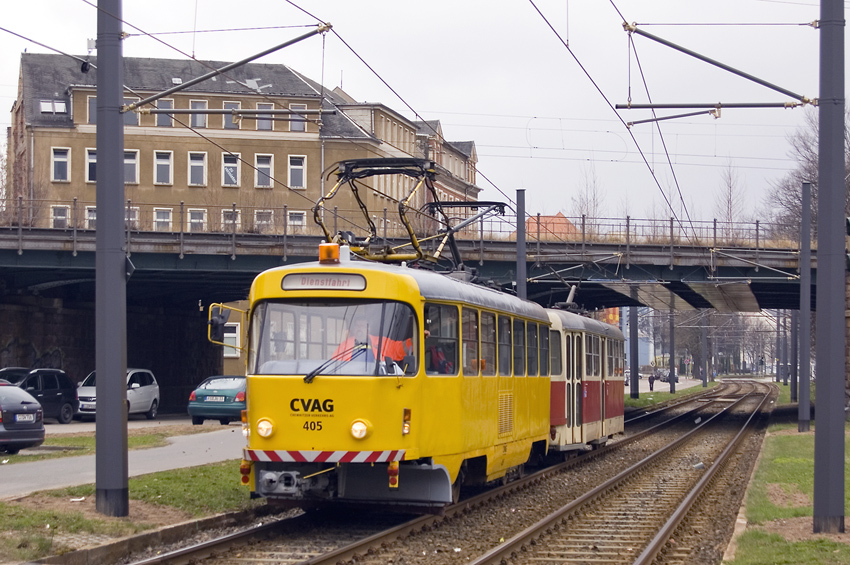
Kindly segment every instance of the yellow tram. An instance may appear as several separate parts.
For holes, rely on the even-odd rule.
[[[481,484],[520,472],[525,461],[545,454],[550,433],[549,316],[540,305],[426,270],[350,260],[344,246],[341,261],[337,244],[321,244],[320,261],[271,269],[257,276],[250,290],[246,415],[243,419],[248,441],[242,463],[243,483],[251,486],[252,496],[292,505],[311,506],[326,503],[382,503],[426,510],[441,507],[457,498],[461,484]],[[215,317],[211,311],[211,336],[215,333]]]

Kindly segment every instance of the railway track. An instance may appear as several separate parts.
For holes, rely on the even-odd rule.
[[[754,392],[746,394],[713,417],[699,424],[694,430],[594,489],[472,562],[477,565],[511,563],[621,563],[686,562],[690,554],[673,539],[673,534],[685,520],[695,502],[706,493],[706,489],[727,464],[747,429],[768,398],[767,390],[758,395]],[[731,410],[747,404],[745,417],[732,418]],[[632,527],[610,528],[611,524],[628,524]]]
[[[743,389],[756,387],[739,383],[700,399],[690,399],[697,408],[689,409],[681,404],[669,413],[666,421],[571,460],[527,476],[521,480],[474,496],[446,509],[444,516],[425,516],[409,520],[400,515],[355,514],[352,521],[340,516],[317,513],[269,524],[142,561],[138,565],[193,563],[208,565],[259,563],[382,563],[403,561],[407,563],[475,562],[488,563],[511,562],[502,553],[485,561],[472,561],[494,547],[522,557],[513,562],[529,562],[529,550],[548,543],[536,541],[542,533],[520,535],[512,533],[536,522],[542,514],[554,515],[566,504],[578,508],[567,521],[569,528],[551,526],[542,529],[580,531],[575,513],[595,516],[596,522],[583,526],[585,533],[592,532],[596,547],[589,552],[607,555],[597,542],[603,532],[617,541],[618,550],[633,561],[609,561],[634,563],[641,548],[649,543],[636,538],[641,531],[644,537],[662,530],[659,524],[635,513],[641,500],[654,502],[652,516],[665,514],[658,508],[661,499],[675,500],[673,493],[690,489],[696,476],[707,474],[699,465],[709,469],[718,449],[704,451],[700,440],[676,440],[696,442],[696,447],[685,447],[687,455],[668,455],[667,463],[650,463],[648,454],[671,442],[668,436],[681,436],[702,425],[716,414],[729,413],[733,404],[754,396]],[[595,491],[624,495],[632,491],[645,493],[615,510],[614,503],[594,498]],[[632,482],[625,484],[615,477],[618,469],[632,468]],[[688,555],[687,534],[677,532],[679,554]],[[667,562],[675,562],[668,538],[661,546]],[[525,538],[526,549],[507,549],[515,543],[515,537]],[[700,521],[693,517],[686,522],[693,531],[700,531]],[[648,470],[636,471],[638,465],[659,470],[651,476]],[[570,562],[560,556],[549,562]],[[654,421],[662,416],[655,412]]]

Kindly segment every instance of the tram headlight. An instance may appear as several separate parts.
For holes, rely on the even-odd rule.
[[[271,421],[267,419],[262,419],[257,422],[257,433],[262,437],[267,438],[271,436],[274,430],[273,425]]]
[[[351,426],[351,432],[352,436],[356,439],[362,439],[366,437],[369,431],[370,426],[368,422],[364,420],[355,420]]]

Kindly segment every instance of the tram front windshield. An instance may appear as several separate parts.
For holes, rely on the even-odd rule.
[[[269,375],[305,375],[313,373],[320,375],[401,375],[418,366],[418,327],[413,309],[407,304],[391,301],[266,301],[256,306],[252,314],[249,362],[249,370],[252,374]]]

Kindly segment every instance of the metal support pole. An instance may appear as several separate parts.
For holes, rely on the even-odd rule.
[[[840,0],[821,0],[821,12],[819,20],[820,42],[819,94],[818,225],[817,338],[816,349],[818,394],[815,437],[813,533],[844,533],[845,473],[846,323],[845,208],[845,119],[844,2]]]
[[[805,181],[802,185],[802,214],[801,237],[800,270],[800,328],[799,332],[800,352],[800,372],[798,402],[798,432],[809,432],[810,426],[811,408],[810,404],[811,336],[811,184]]]
[[[626,259],[625,268],[630,270],[630,216],[626,216]]]
[[[517,272],[516,276],[517,292],[517,296],[523,299],[527,299],[526,283],[527,275],[526,254],[525,189],[517,189]]]
[[[582,230],[582,246],[581,250],[583,256],[585,252],[586,242],[586,214],[582,214],[581,220]]]
[[[775,377],[775,382],[780,382],[781,378],[781,328],[780,324],[781,310],[777,309],[775,314],[776,318],[776,332],[774,361]]]
[[[702,367],[701,371],[702,375],[702,386],[707,388],[708,362],[707,329],[708,319],[707,321],[708,313],[709,312],[705,311],[701,323],[701,338],[702,360]]]
[[[236,208],[236,203],[233,201],[231,209],[231,260],[236,260],[236,221],[237,217]]]
[[[629,347],[630,369],[630,397],[634,399],[639,398],[639,343],[637,306],[630,306],[628,310],[629,322]],[[638,299],[638,290],[636,286],[632,286],[630,290],[631,297],[636,303]]]
[[[180,212],[180,224],[179,245],[180,251],[179,256],[180,260],[184,258],[184,234],[185,230],[184,221],[185,216],[184,205],[184,201],[180,201],[179,214]]]
[[[129,515],[126,386],[126,298],[127,258],[122,247],[124,188],[123,175],[124,137],[121,110],[123,102],[122,0],[98,0],[97,41],[98,60],[96,149],[99,161],[96,188],[97,205],[96,246],[96,270],[95,365],[98,377],[96,389],[98,409],[96,424],[96,511],[109,516],[125,516]]]
[[[798,392],[798,334],[799,312],[796,310],[791,310],[791,330],[790,351],[791,362],[790,363],[790,380],[791,384],[790,397],[791,402],[796,402],[798,397],[797,390]]]
[[[72,224],[73,244],[73,249],[72,256],[76,257],[78,252],[77,251],[77,197],[74,197],[73,200]]]
[[[788,319],[787,311],[783,309],[781,321],[782,327],[782,346],[781,350],[782,354],[782,359],[783,375],[782,379],[784,387],[788,385],[789,371],[788,339],[788,330],[787,326],[788,324],[787,317]]]
[[[287,251],[288,219],[288,206],[284,204],[283,211],[283,262],[287,262]]]
[[[485,226],[484,219],[483,215],[480,219],[480,249],[479,262],[479,266],[484,266],[484,230]]]
[[[670,388],[670,393],[676,393],[675,380],[676,380],[675,359],[675,311],[673,307],[672,308],[674,295],[672,291],[670,292],[671,300],[671,306],[669,314],[669,334],[670,349],[669,356],[669,373],[668,380]]]
[[[671,271],[674,267],[674,218],[670,216],[670,263],[669,267]]]

